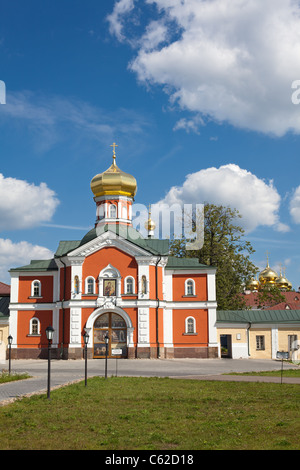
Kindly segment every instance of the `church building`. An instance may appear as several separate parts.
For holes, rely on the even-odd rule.
[[[84,333],[88,334],[88,357],[97,359],[105,356],[105,336],[108,337],[108,357],[125,358],[213,358],[219,355],[216,324],[216,308],[215,269],[201,264],[194,258],[176,258],[169,255],[169,240],[153,238],[155,226],[150,214],[146,225],[149,237],[145,237],[132,226],[132,207],[137,189],[135,177],[120,170],[117,165],[114,145],[112,164],[107,170],[95,176],[90,183],[96,206],[96,225],[80,240],[61,241],[53,258],[48,260],[32,260],[29,265],[11,269],[11,291],[9,324],[10,334],[13,338],[12,358],[46,358],[47,354],[46,328],[50,325],[55,329],[52,347],[52,357],[67,359],[79,359],[83,357]]]

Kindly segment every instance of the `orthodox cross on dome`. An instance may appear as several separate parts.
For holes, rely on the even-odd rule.
[[[266,250],[267,262],[267,267],[269,267],[269,254],[271,254],[267,251]]]
[[[115,143],[113,143],[113,144],[109,146],[113,147],[113,157],[115,160],[116,157],[115,148],[119,146]]]

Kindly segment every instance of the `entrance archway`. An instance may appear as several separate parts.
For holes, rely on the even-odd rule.
[[[109,337],[108,350],[108,357],[123,358],[127,358],[127,326],[125,320],[118,314],[111,312],[100,314],[95,320],[93,330],[93,347],[94,349],[93,358],[105,358],[105,336],[107,332]]]

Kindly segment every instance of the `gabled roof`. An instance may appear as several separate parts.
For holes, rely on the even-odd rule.
[[[80,246],[81,242],[81,240],[76,240],[74,241],[61,241],[60,240],[59,245],[54,256],[57,257],[61,257],[74,250]]]
[[[300,322],[300,310],[230,310],[226,311],[222,310],[217,310],[217,323],[273,323],[291,323]]]

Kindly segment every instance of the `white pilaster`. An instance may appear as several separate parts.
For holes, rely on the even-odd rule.
[[[81,308],[71,308],[70,311],[70,347],[81,347]]]
[[[139,308],[138,311],[138,346],[142,347],[146,347],[150,346],[149,341],[150,336],[149,332],[150,328],[149,321],[149,308]]]
[[[164,347],[173,347],[173,310],[169,309],[164,309],[163,316],[163,335]]]

